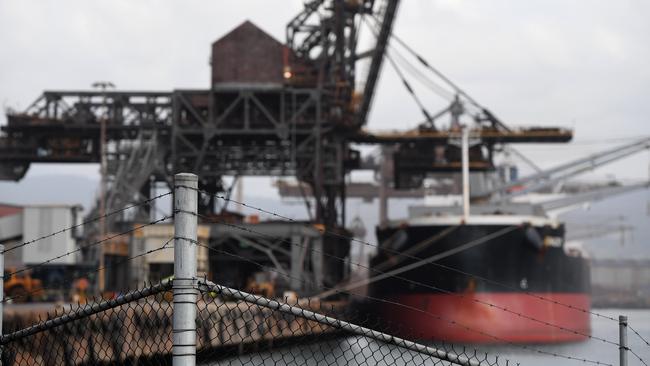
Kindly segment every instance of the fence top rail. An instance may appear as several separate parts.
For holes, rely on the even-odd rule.
[[[296,305],[292,305],[280,302],[224,286],[205,280],[199,280],[199,289],[204,292],[214,292],[263,307],[300,317],[352,333],[358,335],[367,337],[377,341],[390,344],[423,354],[455,364],[466,366],[480,366],[481,362],[473,359],[437,348],[424,345],[401,338],[367,328],[348,322],[305,309]]]
[[[90,316],[128,303],[138,301],[147,297],[171,290],[173,280],[168,279],[153,285],[126,293],[115,298],[95,303],[89,303],[85,305],[80,305],[75,309],[56,317],[42,321],[29,327],[10,333],[0,336],[0,345],[5,345],[9,343],[65,324],[85,318]]]

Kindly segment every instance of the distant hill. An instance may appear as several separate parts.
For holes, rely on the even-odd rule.
[[[93,179],[75,175],[52,175],[32,176],[28,175],[22,180],[18,182],[8,182],[0,181],[0,202],[18,204],[80,204],[87,210],[95,197],[98,190],[98,181]]]

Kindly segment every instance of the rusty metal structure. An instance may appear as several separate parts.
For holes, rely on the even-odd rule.
[[[100,122],[104,120],[106,128],[108,189],[105,209],[114,210],[150,196],[151,187],[159,182],[172,186],[170,180],[176,172],[193,172],[201,177],[200,189],[213,193],[227,191],[223,176],[293,176],[307,185],[315,203],[315,221],[333,230],[345,227],[346,173],[361,167],[360,153],[353,148],[354,144],[387,144],[393,148],[395,188],[417,188],[428,172],[458,170],[459,150],[448,142],[457,132],[437,130],[432,117],[417,131],[374,134],[361,129],[366,125],[399,4],[399,0],[310,0],[286,27],[286,43],[279,42],[251,23],[245,22],[212,45],[212,74],[209,88],[198,90],[146,91],[46,91],[25,111],[8,113],[8,122],[0,136],[0,180],[21,180],[32,163],[98,163],[101,159]],[[571,131],[556,129],[534,130],[511,130],[485,109],[475,119],[486,127],[476,133],[481,143],[471,149],[472,169],[492,169],[492,153],[498,144],[508,142],[564,142],[571,138]],[[374,46],[367,50],[358,51],[359,31],[365,17],[373,19]],[[208,195],[199,204],[203,214],[215,211],[214,195]],[[444,111],[456,116],[463,111],[458,101]],[[325,237],[324,248],[340,247],[338,240]],[[368,62],[367,73],[361,76],[356,67],[360,61]],[[444,150],[442,160],[435,157],[440,148]],[[134,219],[147,217],[144,209]],[[111,217],[107,223],[109,229],[116,224]],[[97,216],[97,207],[89,215]]]
[[[121,207],[140,196],[147,196],[149,184],[156,181],[164,181],[176,171],[190,171],[201,175],[201,188],[215,193],[223,190],[222,176],[262,175],[266,176],[293,175],[312,186],[317,203],[317,220],[331,227],[343,224],[344,174],[358,161],[358,154],[349,148],[348,141],[365,121],[381,64],[386,39],[390,33],[398,1],[390,0],[378,5],[373,1],[309,1],[303,10],[287,25],[287,45],[280,43],[247,21],[212,45],[212,84],[207,90],[176,90],[168,92],[139,91],[45,91],[26,111],[8,113],[8,124],[0,141],[0,179],[21,180],[32,162],[100,162],[99,120],[107,118],[109,192],[107,208]],[[358,18],[370,14],[381,15],[385,21],[381,31],[384,38],[370,54],[371,66],[362,101],[354,103],[357,28]],[[212,202],[204,202],[204,211],[212,210]]]

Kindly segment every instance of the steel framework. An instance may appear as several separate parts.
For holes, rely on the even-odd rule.
[[[435,157],[436,148],[449,145],[454,133],[437,131],[433,127],[391,134],[372,134],[361,130],[366,122],[400,0],[313,0],[306,3],[302,12],[289,22],[286,29],[287,42],[284,51],[284,81],[279,83],[215,82],[209,89],[160,91],[46,91],[24,112],[8,112],[8,121],[0,138],[0,180],[21,180],[31,163],[52,162],[98,163],[102,157],[101,125],[105,123],[107,172],[106,211],[117,210],[136,200],[148,198],[152,186],[160,182],[173,186],[170,177],[179,172],[192,172],[200,177],[199,187],[209,194],[199,200],[199,212],[209,213],[216,209],[214,192],[229,191],[222,178],[226,176],[294,176],[309,187],[309,194],[315,203],[315,222],[335,231],[345,226],[346,174],[362,166],[359,152],[351,147],[353,143],[387,144],[393,152],[395,188],[420,188],[425,173],[433,171],[457,171],[460,166],[452,148],[447,156]],[[492,146],[503,142],[568,141],[572,132],[563,130],[523,131],[506,129],[492,116],[488,120],[493,128],[480,131],[483,144],[469,151],[474,169],[491,169]],[[363,16],[371,16],[376,22],[377,37],[371,49],[358,53],[359,28]],[[357,74],[358,62],[369,60],[368,74],[361,77]],[[323,237],[324,249],[340,245],[334,237]],[[117,223],[114,215],[106,223],[109,230]],[[137,219],[146,217],[148,210],[135,213]],[[489,146],[488,158],[483,152],[483,146]],[[99,210],[96,206],[89,215],[96,216]]]
[[[109,192],[107,197],[108,209],[119,207],[146,193],[151,182],[164,181],[178,171],[194,172],[202,177],[201,185],[206,191],[217,192],[225,189],[221,178],[226,175],[294,176],[310,185],[316,202],[316,220],[330,227],[343,225],[345,221],[344,204],[345,196],[344,175],[358,163],[358,154],[349,148],[348,137],[359,130],[358,117],[352,98],[355,88],[359,16],[380,12],[385,20],[385,33],[390,31],[398,1],[388,0],[379,6],[369,0],[356,2],[315,0],[307,3],[302,12],[287,25],[287,47],[301,62],[286,66],[294,68],[285,84],[274,85],[242,83],[215,84],[209,90],[175,90],[170,92],[132,91],[46,91],[23,113],[8,113],[8,125],[4,127],[5,136],[0,139],[0,175],[2,179],[20,180],[32,162],[100,162],[100,120],[106,119]],[[385,46],[385,40],[376,45],[371,62],[373,66],[366,82],[366,93],[370,99]],[[206,202],[202,210],[210,210],[212,202]]]

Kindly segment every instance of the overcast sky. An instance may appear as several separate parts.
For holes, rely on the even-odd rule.
[[[398,12],[395,33],[510,125],[563,126],[575,128],[576,143],[565,146],[552,145],[520,147],[540,165],[546,167],[625,141],[620,139],[650,135],[647,121],[650,113],[650,2],[640,0],[580,1],[556,0],[524,1],[404,0]],[[299,0],[176,1],[0,0],[0,104],[23,110],[45,89],[86,89],[96,80],[110,80],[120,89],[170,90],[174,88],[209,88],[209,44],[248,18],[283,42],[286,22],[302,8]],[[422,118],[392,70],[384,67],[369,125],[371,129],[412,128]],[[620,178],[648,178],[648,152],[601,170],[592,177],[614,174]],[[30,169],[30,175],[66,172],[91,176],[97,176],[97,166],[39,166]],[[444,101],[420,89],[420,93],[432,112],[444,106]],[[3,114],[0,123],[7,123]]]

